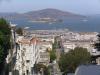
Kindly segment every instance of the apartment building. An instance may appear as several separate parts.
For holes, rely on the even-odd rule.
[[[38,63],[39,59],[39,43],[38,45],[39,41],[37,38],[28,37],[24,37],[24,38],[17,40],[18,45],[17,48],[17,58],[16,56],[17,60],[16,58],[16,64],[14,69],[18,71],[19,71],[19,75],[34,75],[34,65]]]
[[[50,55],[49,51],[53,50],[52,49],[52,42],[44,41],[40,41],[39,43],[40,47],[39,52],[40,50],[40,58],[39,63],[43,64],[47,66],[49,65],[50,59]]]

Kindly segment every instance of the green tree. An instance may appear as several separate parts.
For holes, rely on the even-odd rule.
[[[97,35],[98,38],[97,42],[94,44],[94,48],[98,51],[100,51],[100,34]],[[96,60],[100,57],[100,54],[96,55],[93,55],[91,56],[91,60],[92,64],[97,64]]]
[[[62,72],[66,73],[70,72],[71,74],[71,72],[74,73],[76,68],[80,65],[85,64],[89,64],[90,63],[90,59],[91,57],[89,52],[88,52],[86,48],[77,47],[73,50],[72,50],[65,54],[62,54],[60,60],[59,61],[59,65]]]
[[[10,48],[10,35],[11,35],[9,23],[4,19],[2,17],[0,20],[0,74],[2,70],[5,62],[5,59],[7,55]]]
[[[50,62],[53,62],[56,58],[56,49],[60,48],[59,47],[57,39],[59,37],[55,37],[54,42],[52,45],[52,51],[50,51]]]
[[[9,35],[11,33],[10,30],[10,25],[9,24],[5,19],[1,18],[0,21],[0,31],[5,35]]]
[[[54,44],[53,42],[52,47],[54,50],[59,48],[60,46],[60,41],[58,41],[59,37],[60,36],[58,36],[54,38]]]
[[[4,58],[3,60],[4,57],[3,54],[4,56],[4,50],[0,44],[0,63],[3,63]]]
[[[23,35],[23,29],[21,28],[17,28],[16,31],[17,34],[22,35]]]
[[[50,62],[53,62],[56,58],[56,53],[53,49],[51,52],[50,50]]]
[[[98,42],[94,44],[95,48],[99,51],[100,51],[100,34],[96,35],[98,36]]]

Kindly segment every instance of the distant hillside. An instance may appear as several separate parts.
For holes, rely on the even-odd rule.
[[[16,13],[0,13],[0,18],[13,19],[17,19],[24,18],[28,18],[22,14]]]
[[[23,18],[32,19],[45,18],[56,18],[54,19],[67,18],[71,17],[74,18],[83,18],[84,16],[76,14],[71,13],[69,12],[65,12],[60,10],[54,9],[42,9],[44,10],[34,11],[33,11],[21,14],[15,13],[0,13],[0,17],[5,17],[3,18],[11,19],[16,18],[14,19]]]
[[[32,17],[36,18],[40,18],[38,17],[43,18],[47,17],[54,18],[59,18],[72,17],[80,17],[80,18],[84,16],[74,14],[69,12],[65,12],[55,9],[44,9],[42,10],[36,11],[32,11],[24,14],[27,15],[29,17],[34,18]]]

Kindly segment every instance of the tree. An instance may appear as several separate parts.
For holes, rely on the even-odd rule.
[[[58,48],[57,45],[58,47],[57,43],[56,38],[54,42],[52,45],[52,51],[48,52],[50,53],[50,62],[53,62],[56,58],[56,49]]]
[[[0,21],[0,74],[2,70],[5,62],[5,58],[7,57],[8,52],[10,48],[10,37],[11,33],[9,24],[5,19],[1,18]]]
[[[96,35],[98,36],[98,40],[97,41],[94,45],[94,48],[98,51],[100,51],[100,34]],[[93,55],[91,56],[91,60],[92,64],[97,64],[97,61],[96,61],[99,57],[100,59],[100,54],[96,54],[98,55]]]
[[[53,62],[56,58],[56,54],[54,50],[53,50],[51,51],[50,52],[50,62]]]
[[[60,41],[58,40],[59,38],[59,36],[56,36],[54,39],[54,44],[53,42],[52,47],[54,50],[60,48]]]
[[[99,50],[100,52],[100,33],[98,36],[98,42],[94,44],[94,45],[98,52]]]
[[[76,68],[80,65],[83,64],[89,64],[90,62],[90,57],[91,57],[89,52],[88,52],[86,48],[77,47],[73,50],[72,50],[65,54],[62,54],[60,60],[59,61],[59,65],[62,72],[67,73],[74,73]]]
[[[0,63],[3,63],[4,58],[3,60],[4,56],[3,57],[4,53],[3,50],[4,52],[4,50],[0,44]]]
[[[0,31],[5,35],[9,35],[11,33],[10,30],[10,25],[9,24],[5,19],[1,18],[0,21]]]
[[[21,28],[17,28],[16,31],[17,34],[22,35],[23,35],[23,29]]]

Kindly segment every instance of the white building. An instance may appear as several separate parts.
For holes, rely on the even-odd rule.
[[[39,41],[40,47],[40,52],[47,52],[47,49],[52,50],[52,43],[50,42],[45,41],[41,41],[40,43]]]
[[[97,41],[97,37],[98,33],[96,32],[82,32],[78,33],[74,32],[69,32],[69,33],[63,36],[61,36],[62,41],[62,45],[64,49],[64,52],[68,52],[70,50],[75,48],[76,47],[80,47],[87,48],[87,49],[90,53],[92,49],[93,51],[93,44]]]
[[[48,52],[40,52],[40,58],[39,63],[43,64],[47,66],[49,65],[50,61],[50,56]]]
[[[97,37],[98,33],[96,32],[79,32],[81,33],[76,33],[75,39],[80,40],[89,40],[96,41],[97,39]]]
[[[34,65],[38,63],[39,59],[39,46],[38,42],[39,42],[37,38],[23,38],[18,41],[17,39],[19,46],[17,46],[18,50],[17,51],[17,57],[16,64],[14,69],[18,71],[19,71],[19,75],[34,75]]]
[[[52,50],[52,43],[47,41],[40,41],[39,43],[40,47],[39,52],[40,50],[40,58],[39,63],[43,64],[47,66],[48,66],[50,61],[50,57],[49,50]]]
[[[47,52],[47,48],[49,50],[52,50],[52,41],[44,40],[46,41],[39,39],[41,38],[37,39],[39,38],[26,37],[21,36],[17,37],[16,43],[17,42],[18,43],[17,48],[17,55],[16,64],[14,68],[14,70],[15,70],[19,71],[19,75],[34,75],[34,65],[40,63],[45,65],[48,66],[50,61],[50,56],[48,51]]]
[[[75,41],[71,40],[73,41],[69,40],[71,41],[66,41],[62,43],[64,49],[64,53],[65,52],[71,51],[69,50],[76,48],[74,47],[78,47],[87,48],[88,52],[91,52],[93,49],[93,42],[89,41],[81,41],[75,40],[77,41],[73,40]]]
[[[75,48],[77,46],[73,43],[69,42],[64,42],[66,43],[63,43],[64,52],[66,53],[70,51],[70,50]]]

